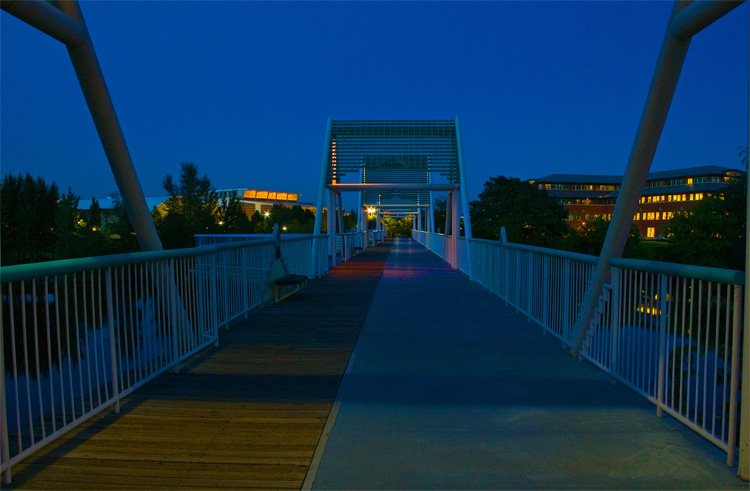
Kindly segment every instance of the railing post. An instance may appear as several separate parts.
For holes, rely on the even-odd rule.
[[[528,267],[527,290],[527,322],[531,322],[533,315],[534,272],[534,263],[535,253],[528,253]]]
[[[229,279],[230,265],[228,260],[227,262],[226,257],[224,259],[223,275],[222,273],[224,288],[224,300],[223,304],[224,310],[224,321],[226,322],[225,329],[228,329],[230,314],[230,300],[231,296],[229,288]],[[225,256],[230,252],[228,251],[224,251]],[[221,252],[217,252],[217,257],[219,253]]]
[[[619,268],[612,268],[611,287],[612,316],[611,331],[611,339],[610,364],[609,368],[611,373],[616,373],[616,369],[618,361],[618,344],[620,321],[620,307],[622,291],[620,281],[620,272]]]
[[[549,296],[548,292],[549,274],[549,256],[545,255],[543,257],[543,288],[542,295],[543,295],[541,308],[542,310],[542,323],[545,329],[549,329],[548,322],[548,300]]]
[[[743,287],[735,284],[733,301],[734,305],[732,328],[732,344],[730,390],[730,398],[728,434],[727,466],[734,466],[734,454],[737,412],[737,400],[739,385],[740,362],[739,358],[742,340],[740,335],[743,313],[742,305]],[[737,474],[741,477],[743,450],[745,448],[744,459],[749,459],[747,451],[748,443],[748,434],[747,422],[750,418],[750,414],[741,410],[740,415],[740,463]],[[748,391],[748,379],[750,375],[746,370],[743,374],[743,401],[747,400],[750,395]],[[746,339],[748,335],[748,329],[746,325],[743,331]],[[746,359],[750,354],[746,350],[743,355]],[[747,474],[743,477],[747,479]]]
[[[177,279],[175,273],[173,280],[168,283],[167,287],[170,291],[170,296],[169,309],[171,321],[172,344],[173,360],[175,364],[174,373],[179,373],[179,339],[176,301],[177,289],[176,283]],[[174,259],[168,259],[168,270],[171,272],[176,272]]]
[[[107,309],[107,320],[109,327],[112,377],[111,375],[111,380],[113,395],[115,398],[115,412],[120,413],[120,394],[117,370],[117,348],[115,340],[114,313],[113,301],[112,294],[113,290],[112,279],[112,268],[108,267],[105,271],[106,305]]]
[[[248,318],[248,312],[250,309],[249,305],[250,305],[249,299],[251,287],[249,287],[250,283],[250,273],[248,253],[248,249],[244,247],[237,250],[242,256],[242,291],[244,318]]]
[[[666,344],[667,322],[668,313],[669,309],[666,301],[667,297],[667,292],[668,276],[665,274],[659,274],[659,302],[656,304],[659,308],[659,329],[658,352],[657,387],[657,417],[663,417],[664,393],[665,361],[666,355]]]
[[[568,293],[563,300],[563,321],[562,325],[563,329],[563,339],[568,343],[572,345],[571,341],[570,330],[571,325],[570,318],[570,294],[572,290],[570,287],[570,283],[571,263],[568,258],[564,259],[563,278],[563,291]]]
[[[211,322],[212,324],[211,329],[215,338],[214,346],[219,347],[218,324],[219,324],[218,317],[218,286],[216,268],[217,270],[216,261],[218,252],[211,253],[210,274],[210,296],[211,300],[210,307]]]
[[[0,443],[0,465],[7,464],[7,468],[2,474],[2,482],[5,484],[10,484],[11,480],[10,455],[9,446],[9,439],[7,421],[7,405],[5,383],[5,363],[4,352],[5,354],[3,316],[0,314],[0,432],[2,436]],[[9,307],[12,309],[13,298],[8,297]]]

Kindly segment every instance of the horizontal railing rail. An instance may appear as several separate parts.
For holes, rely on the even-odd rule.
[[[318,276],[328,270],[328,259],[325,253],[312,260],[313,241],[327,238],[327,235],[245,241],[174,250],[113,255],[6,267],[0,268],[2,312],[0,319],[0,466],[5,482],[9,482],[11,466],[101,411],[113,407],[118,410],[121,398],[167,370],[178,370],[181,362],[209,345],[218,343],[218,329],[270,298],[269,274],[278,249],[289,273]]]
[[[740,442],[738,404],[741,397],[741,352],[743,299],[745,273],[740,271],[631,259],[618,258],[608,261],[613,270],[611,284],[605,286],[585,341],[582,356],[641,394],[656,405],[659,416],[666,412],[727,452],[727,465],[734,465],[736,451]],[[570,348],[577,333],[573,332],[598,257],[570,252],[496,241],[471,239],[473,279],[545,329],[557,336]],[[445,236],[415,231],[413,237],[445,260]],[[467,272],[465,240],[459,241],[458,269]]]

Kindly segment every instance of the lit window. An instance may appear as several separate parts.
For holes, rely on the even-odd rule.
[[[681,197],[681,201],[686,201],[686,196],[684,193]]]
[[[647,230],[647,238],[654,238],[655,236],[655,228],[653,227],[648,227]]]
[[[660,218],[660,212],[656,212],[655,215],[655,220],[659,220]]]
[[[692,185],[693,183],[693,178],[687,178],[687,183],[688,185]]]
[[[636,220],[640,221],[641,217],[641,214],[639,213],[637,213],[635,217],[635,221]]]
[[[689,196],[689,200],[692,201],[694,200],[694,195],[692,192]]]

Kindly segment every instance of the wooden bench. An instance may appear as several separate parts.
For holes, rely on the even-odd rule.
[[[277,279],[274,283],[275,301],[278,302],[291,295],[297,292],[307,284],[308,279],[305,275],[289,274]]]

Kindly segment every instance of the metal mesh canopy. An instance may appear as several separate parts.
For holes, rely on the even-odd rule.
[[[326,182],[330,184],[340,183],[342,177],[351,172],[362,172],[362,183],[429,183],[432,179],[430,173],[436,173],[449,183],[459,183],[459,166],[455,120],[341,120],[331,122],[331,134]],[[388,191],[368,190],[363,193],[363,203],[424,204],[429,202],[429,191]]]

